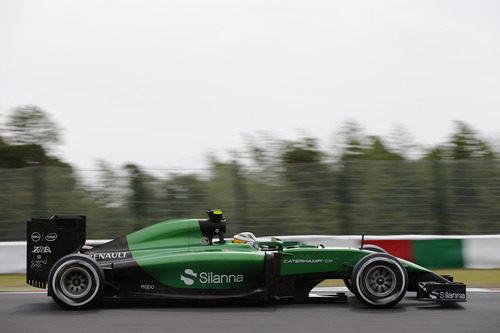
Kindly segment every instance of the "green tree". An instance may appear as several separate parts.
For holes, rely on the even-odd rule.
[[[455,132],[452,136],[450,144],[451,156],[452,160],[489,160],[495,157],[494,156],[493,150],[490,145],[479,137],[478,133],[465,123],[458,120],[455,124]]]
[[[347,121],[342,127],[341,134],[339,166],[338,166],[336,194],[338,205],[339,233],[344,234],[351,234],[354,229],[354,224],[356,220],[356,216],[357,211],[353,209],[355,204],[355,188],[365,182],[365,172],[359,172],[359,164],[352,161],[363,159],[364,152],[366,147],[366,137],[358,123],[351,121]]]
[[[233,182],[233,186],[234,208],[234,215],[235,219],[237,219],[239,224],[244,227],[247,224],[246,217],[247,212],[246,207],[246,203],[247,199],[245,181],[245,175],[242,166],[237,159],[232,160]]]
[[[465,160],[491,160],[496,158],[492,145],[480,137],[478,133],[467,124],[461,121],[456,121],[454,131],[446,143],[433,148],[424,156],[423,160],[452,160],[456,161]]]
[[[147,225],[149,217],[149,208],[150,204],[153,199],[152,193],[149,184],[152,180],[151,176],[145,173],[138,165],[130,163],[124,166],[124,168],[127,173],[130,194],[128,200],[130,212],[134,221],[134,228],[138,229]]]
[[[165,198],[161,201],[161,207],[157,207],[157,210],[164,212],[164,215],[170,218],[188,218],[198,216],[204,212],[207,208],[212,208],[207,206],[207,184],[202,180],[200,180],[198,175],[194,174],[170,174],[167,179],[163,182],[162,189]]]
[[[368,136],[364,134],[360,126],[354,122],[349,122],[344,125],[342,133],[342,148],[339,164],[339,170],[337,178],[337,198],[339,206],[340,233],[347,234],[366,231],[366,222],[376,220],[381,229],[394,229],[399,226],[395,220],[401,221],[402,215],[401,211],[407,203],[408,193],[397,184],[406,177],[404,157],[390,150],[379,136]]]
[[[363,155],[366,148],[367,143],[367,136],[363,132],[362,128],[357,122],[353,121],[348,121],[343,125],[340,136],[341,136],[340,148],[341,148],[340,160],[342,161],[358,159],[363,159]]]
[[[3,170],[1,180],[2,194],[0,200],[3,204],[1,218],[5,221],[17,222],[26,219],[26,215],[18,220],[20,214],[40,217],[55,214],[54,209],[59,202],[66,202],[65,209],[71,206],[67,204],[67,199],[76,197],[68,194],[62,199],[58,197],[58,193],[52,189],[59,184],[65,184],[64,193],[68,193],[74,190],[76,186],[76,178],[70,165],[53,156],[48,156],[47,147],[59,140],[57,125],[51,121],[49,115],[34,106],[16,107],[7,119],[5,138],[0,138],[0,166]],[[19,231],[14,227],[10,227],[13,235],[18,235]]]
[[[401,156],[406,160],[415,159],[421,154],[421,146],[417,143],[415,141],[414,137],[410,133],[404,126],[400,125],[396,125],[392,127],[391,132],[388,139],[388,145],[391,151]]]
[[[308,209],[315,210],[329,201],[324,188],[332,185],[333,173],[326,165],[322,163],[324,154],[318,147],[316,139],[307,137],[297,141],[287,141],[283,142],[283,152],[281,156],[285,177],[291,186],[297,190],[301,200],[307,204]]]
[[[385,161],[394,160],[404,160],[403,156],[393,152],[389,150],[383,142],[381,138],[376,136],[370,136],[370,142],[367,147],[362,150],[362,154],[358,156],[359,159],[374,160],[381,160]]]
[[[434,207],[437,220],[436,227],[436,232],[440,234],[449,234],[454,230],[454,226],[459,222],[464,230],[468,229],[472,232],[480,232],[475,226],[480,225],[476,222],[477,216],[471,216],[470,211],[476,211],[478,215],[483,213],[479,212],[483,200],[481,196],[485,194],[485,190],[478,186],[478,182],[485,173],[490,173],[490,168],[485,166],[496,157],[489,143],[482,139],[477,132],[467,124],[461,121],[456,121],[454,131],[447,142],[434,148],[425,156],[423,160],[433,160],[432,169],[435,187],[434,193],[435,201]]]
[[[451,222],[461,221],[464,228],[468,229],[472,232],[479,232],[479,226],[482,224],[477,221],[485,218],[482,215],[486,212],[482,206],[484,190],[480,183],[480,181],[489,168],[485,161],[490,161],[495,157],[492,149],[486,141],[480,138],[479,134],[464,122],[457,121],[455,124],[455,130],[448,145],[451,159],[455,161],[451,166],[450,181],[452,185],[451,216]],[[471,216],[470,212],[475,212],[475,216]],[[450,228],[444,232],[451,233]]]
[[[21,168],[38,166],[39,167],[45,166],[71,168],[69,164],[62,161],[56,157],[48,155],[46,150],[41,146],[37,144],[14,145],[4,144],[6,143],[0,144],[0,168]]]
[[[59,126],[51,119],[50,115],[37,106],[31,105],[26,105],[14,108],[8,117],[6,125],[8,138],[11,143],[17,145],[28,145],[32,144],[39,145],[47,149],[48,149],[54,145],[61,143],[61,136]]]
[[[123,177],[120,176],[117,171],[113,169],[109,163],[103,160],[97,160],[98,176],[98,181],[95,187],[95,191],[93,191],[95,200],[104,207],[115,208],[123,206],[125,205],[123,194],[126,190],[127,186],[123,181]]]
[[[284,152],[282,155],[282,160],[285,165],[297,164],[312,163],[320,163],[323,157],[323,153],[318,149],[317,140],[314,138],[307,137],[297,141],[284,141]]]
[[[307,226],[304,226],[304,219],[315,219],[322,222],[318,227],[317,232],[328,229],[334,228],[335,220],[334,218],[335,214],[334,193],[336,185],[334,172],[332,168],[323,161],[325,155],[318,146],[317,139],[306,137],[295,141],[283,141],[282,146],[281,165],[284,171],[284,178],[290,191],[287,196],[294,204],[287,210],[301,212],[295,222],[296,226],[295,228],[296,232],[307,232]]]

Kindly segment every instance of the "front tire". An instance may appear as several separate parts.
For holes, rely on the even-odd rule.
[[[379,246],[372,244],[367,244],[363,246],[360,250],[366,250],[378,253],[389,253],[386,250]]]
[[[49,294],[57,304],[66,309],[78,309],[90,307],[96,303],[101,297],[104,291],[104,272],[94,259],[81,254],[71,254],[62,258],[55,263],[50,272],[48,280],[49,284],[48,289]]]
[[[381,308],[395,306],[404,296],[408,286],[408,275],[406,270],[403,266],[397,259],[390,255],[382,253],[376,253],[365,256],[357,263],[352,273],[351,280],[353,290],[358,299],[363,303],[371,307]]]

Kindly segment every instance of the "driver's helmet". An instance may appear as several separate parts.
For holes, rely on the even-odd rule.
[[[254,234],[250,232],[242,232],[238,234],[233,236],[233,243],[243,243],[252,245],[253,247],[257,249],[259,248],[257,239],[256,238]]]

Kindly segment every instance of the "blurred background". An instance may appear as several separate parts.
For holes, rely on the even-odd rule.
[[[241,149],[230,151],[230,159],[221,159],[216,155],[208,156],[207,167],[192,168],[189,164],[181,168],[146,168],[135,162],[114,166],[101,159],[93,169],[81,169],[50,153],[51,149],[61,141],[60,126],[52,120],[50,114],[35,106],[22,106],[13,109],[6,118],[0,141],[0,240],[25,240],[25,221],[31,217],[48,217],[55,214],[87,215],[87,239],[107,239],[116,237],[168,218],[204,218],[206,208],[222,208],[228,220],[229,234],[249,230],[259,236],[293,234],[349,235],[365,233],[374,235],[415,234],[463,235],[500,233],[500,165],[494,142],[489,142],[464,122],[456,121],[447,141],[422,150],[416,143],[410,145],[404,134],[394,138],[366,135],[355,121],[345,122],[339,133],[339,141],[329,150],[321,150],[315,137],[298,137],[293,140],[282,140],[264,132],[246,135],[246,143]]]
[[[252,230],[257,236],[278,234],[379,235],[403,234],[474,235],[500,233],[500,94],[500,26],[498,1],[349,1],[292,1],[286,0],[216,1],[54,0],[2,0],[0,10],[0,241],[25,240],[25,220],[57,214],[86,214],[89,239],[110,239],[167,218],[204,218],[206,208],[222,208],[228,219],[228,233]]]

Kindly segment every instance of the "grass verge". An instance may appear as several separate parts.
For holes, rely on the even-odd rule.
[[[0,274],[0,291],[5,290],[39,290],[39,288],[36,288],[31,286],[26,283],[26,275],[24,274]]]

